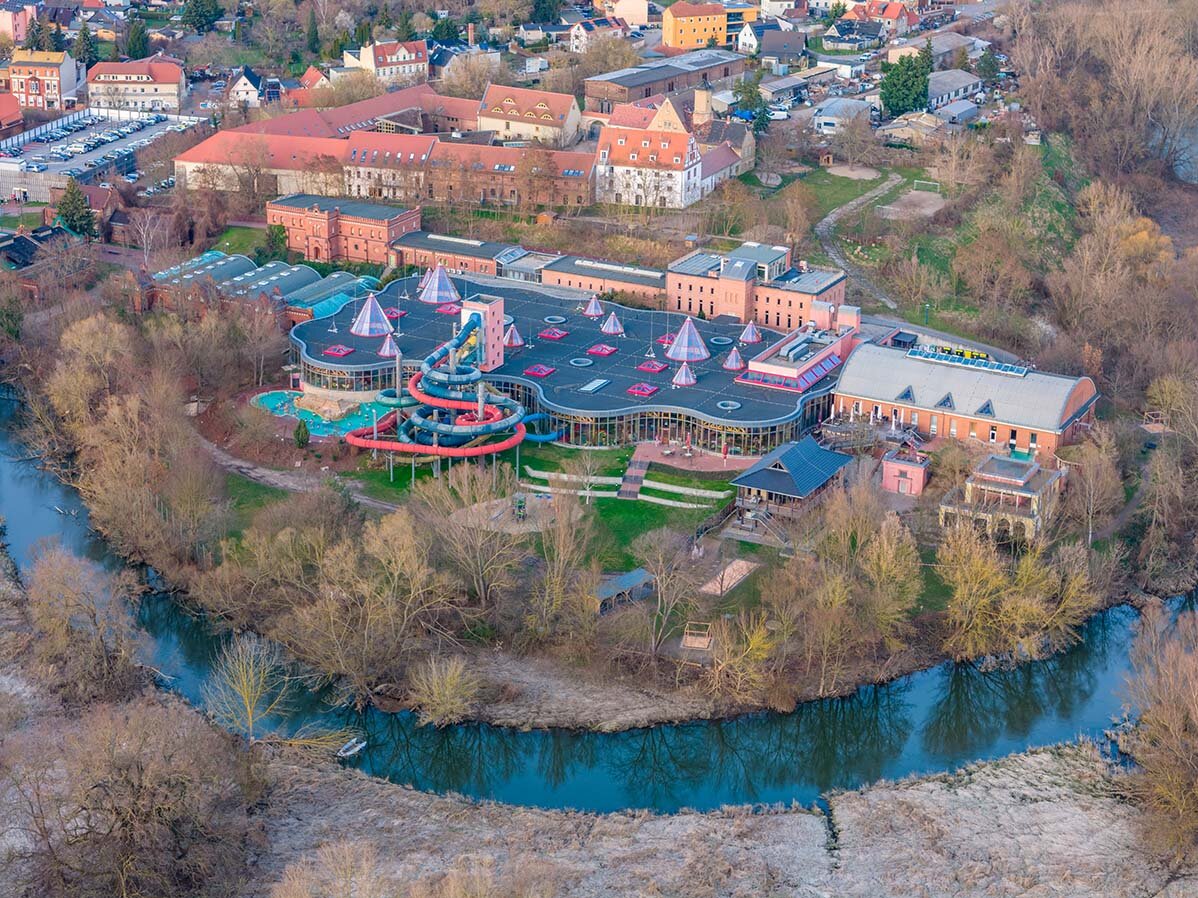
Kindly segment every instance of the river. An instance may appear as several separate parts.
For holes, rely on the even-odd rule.
[[[1121,606],[1096,616],[1084,629],[1082,641],[1065,653],[1007,671],[982,672],[970,665],[944,665],[879,686],[862,688],[851,697],[806,703],[790,714],[759,713],[731,720],[663,726],[611,734],[557,730],[522,732],[473,723],[439,730],[417,726],[413,715],[330,708],[306,693],[273,725],[288,731],[305,724],[351,726],[364,732],[370,746],[357,760],[365,771],[424,790],[449,791],[523,805],[607,812],[640,807],[663,812],[757,802],[813,803],[829,788],[855,788],[877,780],[956,769],[966,763],[1085,736],[1100,738],[1120,709],[1136,612]],[[76,492],[26,460],[7,425],[11,411],[0,407],[0,508],[14,561],[24,570],[37,543],[51,539],[112,568],[122,564],[87,527],[86,512]],[[149,593],[141,603],[137,617],[146,637],[146,659],[165,675],[164,684],[197,704],[222,637],[163,593]]]

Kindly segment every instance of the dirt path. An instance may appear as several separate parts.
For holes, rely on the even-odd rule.
[[[197,434],[197,438],[214,461],[223,469],[264,485],[293,492],[308,492],[318,490],[328,478],[304,471],[284,471],[263,467],[235,457]],[[353,498],[362,505],[384,512],[397,511],[397,504],[374,498],[364,493],[358,483],[351,478],[337,478],[347,486]]]
[[[1148,490],[1149,484],[1148,475],[1148,462],[1144,461],[1140,467],[1140,480],[1136,490],[1129,500],[1108,524],[1095,532],[1094,537],[1095,541],[1105,540],[1122,531],[1126,526],[1139,507]]]
[[[879,288],[861,268],[850,261],[840,248],[835,236],[835,230],[838,223],[847,215],[858,210],[881,196],[896,186],[902,179],[901,175],[892,172],[883,183],[849,202],[832,210],[816,224],[814,230],[825,253],[839,266],[864,290],[884,305],[893,310],[897,310],[898,304]]]

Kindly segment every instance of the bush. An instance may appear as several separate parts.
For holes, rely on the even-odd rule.
[[[459,655],[443,659],[429,658],[419,666],[411,678],[410,699],[417,708],[421,724],[431,724],[438,727],[460,722],[471,714],[482,688],[482,683],[467,667],[465,659]]]
[[[311,437],[308,425],[301,419],[297,424],[294,430],[293,435],[294,443],[298,449],[305,449],[309,445]]]

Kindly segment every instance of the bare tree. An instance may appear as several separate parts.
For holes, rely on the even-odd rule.
[[[1115,461],[1115,449],[1109,436],[1104,430],[1096,430],[1093,439],[1079,445],[1069,469],[1065,508],[1072,518],[1085,528],[1088,546],[1093,544],[1095,529],[1104,525],[1121,505],[1123,497],[1122,483]]]
[[[632,545],[632,552],[653,580],[655,602],[646,608],[648,637],[647,647],[650,654],[656,656],[665,642],[678,628],[692,609],[697,585],[694,569],[689,560],[688,540],[682,535],[664,528],[652,531],[637,538]]]

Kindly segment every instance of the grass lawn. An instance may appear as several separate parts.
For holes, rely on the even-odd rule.
[[[396,456],[392,478],[387,469],[385,458],[381,459],[383,467],[363,467],[346,475],[346,478],[358,481],[367,495],[385,501],[397,502],[409,491],[412,480],[412,465],[409,457],[405,455]],[[417,481],[432,477],[432,465],[418,463],[415,467]],[[443,465],[443,471],[448,469]]]
[[[857,180],[833,175],[824,169],[818,169],[801,176],[801,181],[812,190],[817,206],[816,219],[821,219],[833,209],[858,197],[877,186],[886,175],[881,175],[877,178],[870,180]]]
[[[259,510],[287,496],[287,491],[259,483],[238,474],[228,473],[226,477],[226,491],[233,514],[233,521],[228,535],[235,538],[240,536]]]
[[[951,596],[951,588],[944,582],[935,566],[936,560],[936,552],[934,548],[928,547],[920,547],[920,557],[924,565],[923,570],[924,588],[917,602],[913,613],[917,615],[923,613],[944,611]]]
[[[685,532],[692,529],[711,513],[712,509],[681,509],[640,501],[613,499],[596,499],[592,503],[599,533],[600,544],[596,554],[602,567],[611,571],[626,571],[636,567],[637,563],[629,547],[638,536],[663,527]]]
[[[242,254],[252,256],[255,249],[264,245],[266,238],[266,230],[246,227],[229,227],[219,238],[212,248],[228,254]]]
[[[600,460],[598,476],[622,476],[634,451],[632,447],[608,450],[584,450],[570,449],[548,444],[539,444],[524,442],[519,448],[520,477],[524,477],[524,468],[531,467],[536,470],[548,472],[562,472],[570,462],[584,452],[595,452]],[[500,454],[499,459],[515,467],[517,451],[513,449]]]
[[[31,229],[40,226],[43,220],[42,213],[40,212],[28,212],[21,215],[4,215],[0,216],[0,228],[14,230],[18,229],[21,225]]]

